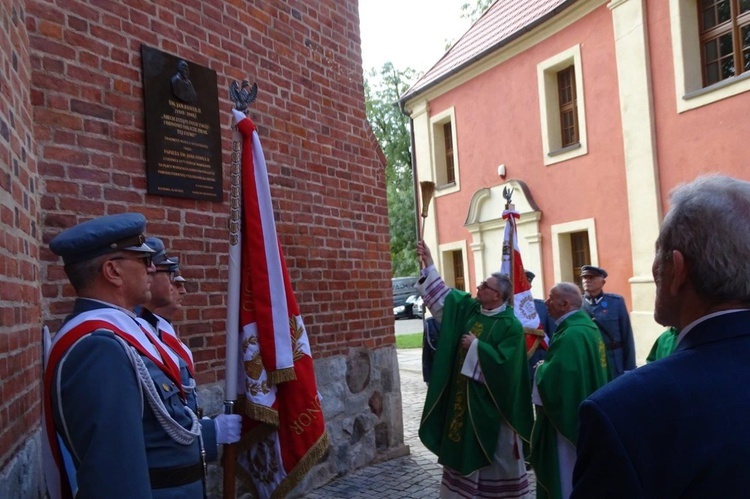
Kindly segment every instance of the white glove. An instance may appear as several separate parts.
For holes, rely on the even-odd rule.
[[[217,444],[230,444],[240,441],[242,417],[238,414],[220,414],[214,418],[216,433],[216,438]]]

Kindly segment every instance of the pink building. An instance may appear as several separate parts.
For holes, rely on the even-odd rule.
[[[436,182],[437,190],[424,235],[447,281],[471,289],[500,264],[505,186],[515,187],[514,201],[522,216],[517,227],[525,266],[537,274],[533,294],[543,298],[555,282],[580,280],[580,266],[589,263],[608,269],[607,290],[624,296],[631,313],[640,363],[663,328],[652,321],[654,285],[651,269],[655,242],[670,189],[701,174],[717,172],[750,180],[743,140],[750,132],[750,122],[746,119],[750,103],[750,4],[736,0],[700,2],[693,0],[508,0],[495,3],[405,95],[401,104],[413,121],[417,177]]]

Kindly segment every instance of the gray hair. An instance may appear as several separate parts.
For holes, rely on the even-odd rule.
[[[582,300],[581,290],[575,283],[567,282],[562,282],[555,285],[553,289],[556,289],[559,294],[571,304],[571,310],[575,310],[580,309],[583,303]]]
[[[699,296],[719,301],[750,300],[750,182],[719,175],[701,176],[691,183],[680,185],[671,192],[671,208],[665,217],[656,244],[656,266],[661,265],[670,259],[672,250],[679,250],[684,256],[691,284]]]
[[[95,258],[69,264],[64,266],[64,270],[76,293],[80,295],[88,286],[92,284],[101,270],[101,267],[107,259],[111,258],[112,254],[106,254]]]
[[[511,281],[508,275],[500,272],[495,272],[490,275],[497,281],[499,286],[503,302],[507,301],[513,293],[513,286]]]

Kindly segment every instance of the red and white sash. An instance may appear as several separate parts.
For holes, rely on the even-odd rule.
[[[52,384],[58,364],[72,346],[82,338],[98,330],[106,330],[110,331],[136,349],[139,353],[148,358],[157,366],[182,390],[182,386],[177,355],[164,346],[153,334],[125,313],[112,307],[88,311],[78,315],[66,323],[53,339],[45,363],[44,378],[43,421],[46,437],[42,443],[45,448],[43,454],[45,461],[44,465],[48,491],[52,499],[74,497],[66,474],[54,422],[52,402]]]

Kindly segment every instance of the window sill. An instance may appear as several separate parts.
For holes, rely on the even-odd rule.
[[[688,93],[683,96],[683,100],[687,101],[726,88],[743,81],[750,79],[750,71],[740,74],[739,76],[731,77],[708,86]]]
[[[581,144],[579,141],[578,143],[572,144],[568,146],[551,151],[548,153],[548,157],[554,157],[559,156],[574,150],[581,148]]]
[[[453,182],[449,183],[443,184],[436,186],[436,190],[441,191],[439,190],[444,190],[452,188],[456,186],[456,182]]]

